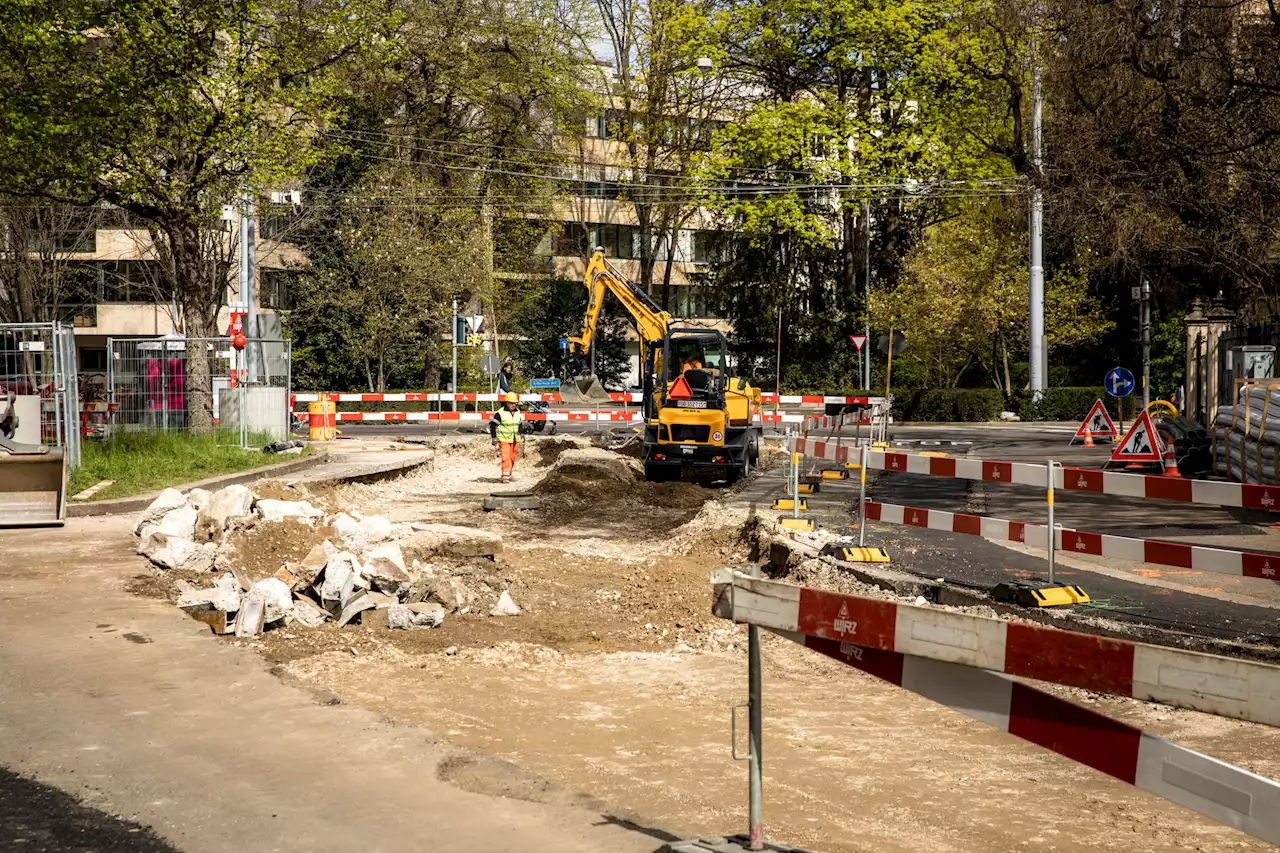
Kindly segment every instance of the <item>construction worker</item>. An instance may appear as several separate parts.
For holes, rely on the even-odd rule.
[[[489,422],[489,427],[492,443],[500,448],[501,483],[510,483],[517,454],[517,447],[523,416],[518,410],[518,394],[508,393],[503,396],[503,407],[494,413]]]
[[[499,394],[504,395],[513,391],[512,384],[514,368],[513,364],[510,360],[506,360],[503,364],[497,380],[498,384],[497,389]]]

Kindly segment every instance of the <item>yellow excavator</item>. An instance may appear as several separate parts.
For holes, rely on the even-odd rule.
[[[759,458],[762,437],[761,392],[744,379],[727,376],[727,343],[722,333],[715,329],[672,327],[672,318],[640,287],[620,273],[607,261],[603,249],[597,249],[590,258],[584,278],[589,297],[581,336],[569,337],[570,352],[585,354],[590,350],[606,294],[612,293],[633,318],[639,339],[644,425],[642,452],[646,480],[660,482],[679,478],[686,472],[703,472],[732,483],[749,473]]]
[[[19,443],[16,439],[19,420],[15,410],[15,394],[0,385],[0,528],[13,527],[63,525],[66,513],[67,468],[63,450],[35,444]]]

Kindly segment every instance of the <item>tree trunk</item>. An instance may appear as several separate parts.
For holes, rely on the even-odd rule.
[[[185,388],[188,429],[196,433],[212,432],[214,424],[211,365],[203,339],[218,337],[217,317],[221,302],[221,283],[216,273],[216,264],[206,256],[201,240],[200,228],[192,219],[180,219],[161,228],[165,245],[161,250],[162,262],[167,259],[170,291],[177,294],[182,309],[183,323],[182,331],[187,339]]]

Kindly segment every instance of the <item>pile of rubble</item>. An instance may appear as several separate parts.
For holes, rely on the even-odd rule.
[[[315,628],[333,620],[339,627],[353,622],[405,629],[440,627],[447,613],[487,613],[491,616],[513,616],[521,613],[508,588],[514,579],[500,577],[493,560],[502,549],[502,537],[487,531],[441,524],[394,524],[379,515],[363,516],[354,511],[328,515],[308,502],[259,498],[246,486],[232,485],[215,492],[165,490],[140,516],[134,530],[139,539],[138,552],[161,569],[189,572],[225,572],[207,588],[179,579],[179,606],[217,632],[253,637],[265,630],[290,624]],[[253,580],[230,561],[232,533],[242,536],[287,522],[304,524],[316,531],[316,543],[301,561],[286,561],[269,577]],[[489,567],[483,572],[467,566],[476,561]]]

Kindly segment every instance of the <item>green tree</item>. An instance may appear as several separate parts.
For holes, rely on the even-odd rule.
[[[302,5],[275,0],[132,0],[104,4],[80,0],[8,0],[0,38],[0,190],[83,204],[107,201],[146,223],[163,278],[163,290],[181,309],[183,331],[190,337],[214,337],[218,310],[225,302],[231,273],[222,210],[250,187],[266,190],[296,179],[323,156],[320,133],[338,114],[338,94],[355,61],[392,42],[399,15],[377,0],[320,0]],[[189,363],[187,379],[191,426],[198,429],[213,425],[210,366],[198,357]]]
[[[513,316],[512,326],[519,334],[514,343],[514,353],[522,372],[530,378],[568,378],[588,372],[590,364],[570,363],[565,352],[559,348],[559,340],[572,334],[580,334],[587,303],[587,291],[581,282],[557,279],[532,293],[520,304]],[[621,388],[631,366],[626,350],[626,332],[629,324],[611,314],[611,308],[607,306],[597,330],[595,346],[595,373],[606,387]]]

